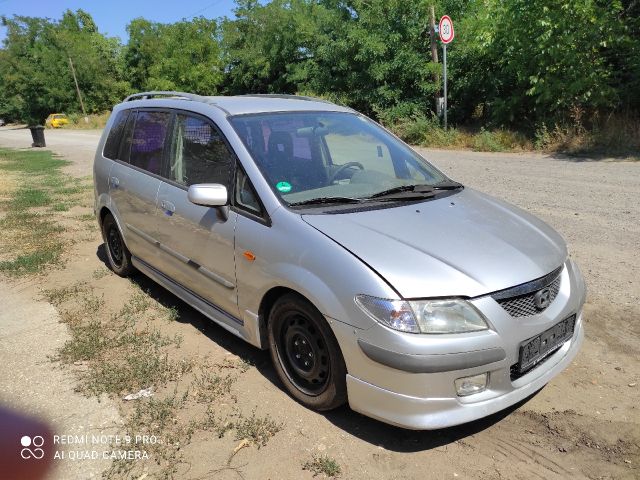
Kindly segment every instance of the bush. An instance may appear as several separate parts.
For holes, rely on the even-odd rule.
[[[85,123],[84,115],[77,113],[72,113],[68,115],[69,120],[69,124],[62,127],[64,128],[75,129],[103,129],[108,121],[111,112],[105,112],[100,114],[91,114],[87,116],[89,121]]]

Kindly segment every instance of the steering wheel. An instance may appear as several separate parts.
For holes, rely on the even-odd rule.
[[[362,170],[364,170],[365,169],[363,165],[359,162],[348,162],[339,167],[330,177],[329,180],[329,184],[333,183],[340,173],[341,173],[345,170],[351,167],[356,167]]]

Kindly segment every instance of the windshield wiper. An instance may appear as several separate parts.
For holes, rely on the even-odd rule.
[[[460,183],[451,181],[445,181],[435,185],[416,184],[414,185],[403,185],[391,188],[366,197],[368,199],[402,199],[427,198],[436,195],[438,190],[452,190],[464,187]]]
[[[434,189],[439,190],[453,190],[461,188],[463,188],[463,186],[461,183],[453,181],[444,181],[440,183],[433,186]]]
[[[290,203],[289,206],[295,206],[312,205],[321,204],[340,203],[344,204],[349,203],[360,203],[364,200],[350,197],[342,197],[336,196],[334,197],[319,197],[297,202]]]
[[[397,195],[398,198],[412,198],[417,196],[422,197],[434,195],[434,187],[429,185],[402,185],[378,192],[366,198],[370,199],[379,198]]]

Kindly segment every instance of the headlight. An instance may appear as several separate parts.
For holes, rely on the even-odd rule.
[[[484,330],[488,329],[488,325],[481,313],[476,310],[471,304],[463,300],[455,299],[407,301],[382,299],[365,295],[357,295],[355,299],[356,304],[369,316],[380,323],[393,329],[405,332],[438,334],[451,333],[460,333]]]

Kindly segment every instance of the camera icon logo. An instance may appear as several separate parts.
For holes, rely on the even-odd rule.
[[[22,459],[28,459],[32,458],[37,459],[42,459],[44,455],[44,450],[41,448],[44,444],[44,438],[41,436],[36,436],[32,437],[24,435],[26,436],[22,436],[20,442],[22,447],[21,454]]]

